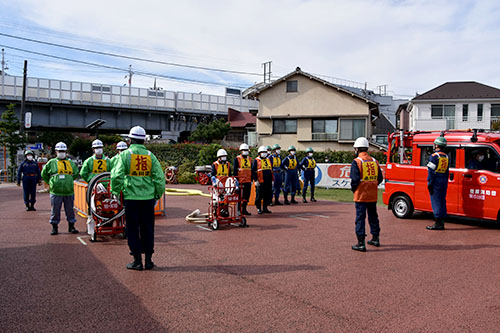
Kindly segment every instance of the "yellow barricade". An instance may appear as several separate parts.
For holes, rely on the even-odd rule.
[[[88,185],[85,181],[74,181],[74,191],[75,195],[74,202],[74,208],[80,216],[85,218],[89,215],[87,213],[88,211],[88,206],[86,202],[86,196]],[[166,199],[164,194],[161,199],[157,201],[155,208],[155,215],[165,216],[166,212]]]

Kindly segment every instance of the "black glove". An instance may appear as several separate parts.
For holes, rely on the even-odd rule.
[[[428,185],[427,187],[430,194],[431,195],[433,195],[434,191],[434,190],[432,185]]]

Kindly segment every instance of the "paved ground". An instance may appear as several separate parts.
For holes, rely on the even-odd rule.
[[[82,244],[74,235],[66,233],[66,223],[59,228],[64,232],[57,236],[50,236],[48,194],[39,194],[38,212],[24,212],[20,188],[0,185],[0,319],[2,331],[119,331],[230,332],[293,331],[297,332],[368,331],[406,332],[457,331],[493,332],[500,328],[500,290],[499,286],[500,230],[490,224],[459,221],[448,224],[445,232],[427,232],[424,227],[431,222],[423,217],[410,220],[398,220],[387,210],[380,208],[383,246],[365,253],[354,252],[349,248],[354,242],[353,205],[325,201],[292,206],[272,207],[273,214],[249,218],[250,228],[227,227],[213,233],[184,222],[184,217],[194,209],[207,207],[207,197],[167,197],[168,216],[157,220],[155,261],[158,266],[156,270],[139,272],[125,270],[125,264],[131,260],[125,240],[109,238],[97,243]],[[79,217],[78,228],[84,230],[84,221]]]

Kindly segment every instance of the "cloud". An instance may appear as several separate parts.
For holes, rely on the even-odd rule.
[[[402,95],[423,92],[447,81],[460,80],[472,80],[500,87],[500,70],[496,60],[500,51],[500,4],[496,1],[395,1],[375,0],[331,1],[327,0],[227,1],[106,1],[20,0],[16,6],[20,11],[20,17],[49,30],[77,36],[84,40],[96,40],[95,48],[124,48],[137,55],[162,60],[256,72],[262,72],[261,62],[272,60],[274,75],[283,75],[299,66],[306,71],[368,83],[371,88],[381,84],[388,84],[390,89]],[[262,78],[249,76],[229,76],[214,72],[191,71],[154,65],[136,64],[145,69],[211,80],[252,83]],[[127,62],[112,60],[126,66]],[[199,86],[191,87],[195,90],[201,90]],[[220,92],[222,88],[212,88]]]

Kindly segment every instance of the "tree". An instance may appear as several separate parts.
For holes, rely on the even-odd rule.
[[[88,139],[80,138],[75,138],[69,147],[69,153],[75,157],[80,156],[81,159],[84,160],[92,155],[93,153],[91,146],[92,144],[92,140]]]
[[[9,173],[9,181],[14,181],[17,168],[16,158],[18,150],[23,147],[26,141],[26,137],[19,132],[20,128],[20,120],[16,117],[14,109],[16,104],[9,104],[6,111],[2,113],[0,124],[0,144],[6,146],[10,159],[10,165],[8,169]]]
[[[224,119],[219,119],[219,120],[206,124],[203,123],[198,126],[195,131],[193,131],[188,140],[199,142],[203,142],[210,143],[214,141],[219,141],[223,139],[231,129],[230,125],[226,123]]]
[[[70,133],[64,132],[60,132],[49,131],[41,133],[37,137],[37,141],[41,142],[46,146],[47,146],[51,147],[51,151],[53,154],[55,146],[58,142],[64,142],[68,147],[70,146],[74,139],[73,135]]]

